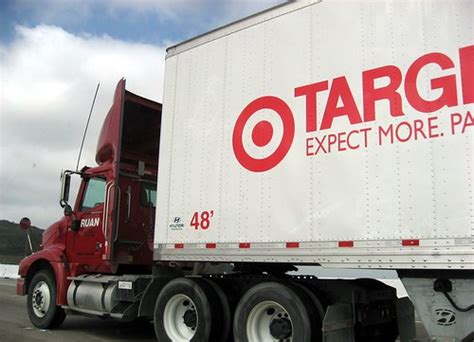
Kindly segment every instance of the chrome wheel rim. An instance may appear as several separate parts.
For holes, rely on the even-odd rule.
[[[195,304],[188,296],[181,294],[177,294],[170,298],[166,305],[164,310],[163,321],[164,328],[168,337],[173,341],[189,341],[194,337],[198,324],[198,315]]]
[[[51,303],[51,293],[50,289],[48,285],[45,281],[40,281],[34,286],[32,294],[32,306],[34,313],[37,317],[43,318],[47,313],[50,307]]]
[[[280,341],[291,342],[293,338],[292,329],[292,322],[290,316],[283,306],[273,301],[264,301],[259,303],[251,310],[246,323],[246,331],[248,340],[253,341]],[[277,333],[275,328],[276,324],[280,326]]]

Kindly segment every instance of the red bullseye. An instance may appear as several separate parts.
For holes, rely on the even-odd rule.
[[[237,119],[233,132],[232,141],[234,153],[238,162],[245,168],[250,171],[257,172],[264,172],[273,168],[281,162],[288,152],[292,144],[294,136],[295,126],[292,112],[288,105],[280,98],[271,96],[265,96],[256,99],[246,106]],[[283,126],[283,133],[281,141],[275,151],[269,156],[262,158],[254,158],[246,151],[243,142],[243,137],[244,127],[249,119],[257,112],[264,109],[271,110],[280,116]],[[252,139],[255,146],[260,147],[268,144],[271,140],[273,136],[273,128],[270,122],[263,120],[255,125],[252,131]]]
[[[252,139],[255,145],[261,147],[262,147],[268,144],[271,140],[273,136],[273,128],[270,122],[269,122],[265,120],[256,124],[252,131]]]

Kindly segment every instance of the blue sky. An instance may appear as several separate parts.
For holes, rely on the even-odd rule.
[[[279,0],[168,0],[144,0],[140,1],[120,0],[63,0],[5,0],[0,2],[0,7],[2,15],[0,37],[2,41],[8,42],[15,38],[15,27],[19,25],[31,27],[39,25],[53,25],[58,26],[69,32],[80,34],[88,34],[98,36],[107,35],[114,38],[130,42],[161,44],[183,40],[230,22],[273,6],[283,1]]]
[[[21,217],[29,216],[33,224],[45,228],[63,215],[58,203],[59,175],[61,170],[75,167],[82,134],[97,83],[101,84],[85,143],[81,165],[94,166],[96,141],[104,117],[108,110],[117,81],[125,76],[129,91],[161,102],[166,48],[179,42],[278,4],[280,0],[94,0],[1,0],[0,6],[0,218],[18,222]]]

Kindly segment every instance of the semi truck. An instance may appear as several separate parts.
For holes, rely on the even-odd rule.
[[[126,91],[125,79],[118,81],[111,108],[106,116],[97,143],[96,166],[62,172],[60,202],[65,215],[44,232],[41,249],[21,261],[16,293],[27,296],[27,309],[31,322],[38,328],[58,328],[68,314],[83,314],[131,321],[142,318],[153,322],[158,341],[410,341],[415,339],[413,313],[415,309],[433,341],[473,341],[474,322],[474,162],[474,3],[470,1],[376,1],[303,0],[285,3],[171,47],[166,54],[163,105]],[[395,270],[411,298],[397,298],[395,289],[375,279],[343,279],[320,279],[313,272],[294,274],[302,265],[307,270],[330,269]],[[74,204],[69,199],[71,178],[81,180]]]

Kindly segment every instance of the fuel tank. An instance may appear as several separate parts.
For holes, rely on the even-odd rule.
[[[71,308],[75,308],[105,313],[110,313],[114,307],[118,302],[115,298],[115,293],[117,289],[117,276],[89,275],[81,275],[81,276],[73,278],[67,292],[67,303]]]

